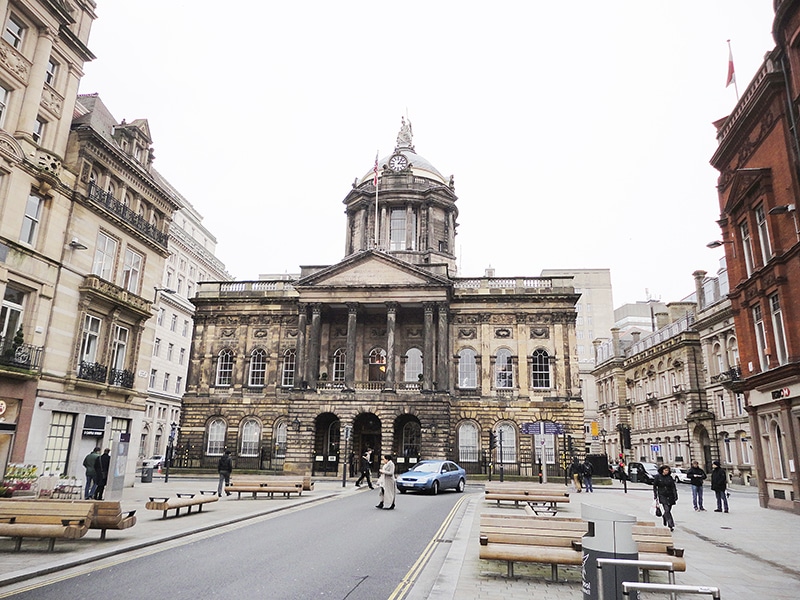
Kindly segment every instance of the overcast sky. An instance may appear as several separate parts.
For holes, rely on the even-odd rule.
[[[223,3],[200,0],[99,0],[89,46],[98,59],[86,65],[80,93],[98,93],[117,120],[149,120],[158,169],[205,217],[204,223],[218,239],[217,255],[237,279],[255,279],[261,273],[299,272],[299,265],[331,264],[343,259],[345,231],[344,199],[353,181],[371,169],[376,150],[383,156],[392,152],[403,114],[413,123],[415,149],[445,176],[454,175],[460,213],[456,241],[460,276],[480,275],[491,265],[499,276],[537,276],[542,269],[611,268],[615,306],[652,297],[673,302],[693,292],[693,270],[717,271],[723,251],[706,249],[707,242],[719,238],[716,172],[708,163],[717,145],[712,122],[729,114],[736,102],[734,87],[725,87],[730,39],[741,94],[774,44],[771,34],[773,0],[570,1],[538,0],[493,3],[465,1],[362,2],[233,0]]]

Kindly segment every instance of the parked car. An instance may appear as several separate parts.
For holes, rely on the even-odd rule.
[[[658,473],[658,467],[655,463],[643,462],[630,462],[628,465],[628,479],[632,482],[637,482],[649,484],[653,483],[655,477]]]
[[[681,467],[677,467],[672,469],[673,476],[676,483],[683,483],[688,484],[690,483],[690,479],[687,474],[688,470],[689,469]]]
[[[154,470],[158,470],[162,468],[164,460],[164,455],[154,455],[148,459],[144,459],[142,463],[142,468],[151,468]]]
[[[441,490],[448,489],[453,489],[458,492],[464,492],[466,477],[466,471],[454,462],[438,460],[426,460],[418,463],[410,470],[398,476],[396,482],[396,486],[400,493],[405,493],[410,490],[415,491],[427,491],[435,495]]]

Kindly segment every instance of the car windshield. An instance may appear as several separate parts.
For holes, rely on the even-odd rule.
[[[440,465],[437,463],[419,463],[411,470],[416,472],[431,473],[438,473],[440,469]]]

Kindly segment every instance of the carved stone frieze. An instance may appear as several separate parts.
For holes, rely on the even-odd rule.
[[[298,334],[298,330],[296,329],[287,329],[286,332],[286,337],[289,338],[296,338]]]
[[[370,336],[373,338],[385,338],[386,334],[386,329],[384,328],[378,328],[374,327],[370,329]]]
[[[55,116],[60,117],[63,109],[63,99],[53,90],[49,88],[44,89],[41,100],[41,105]]]
[[[253,333],[253,337],[256,338],[263,338],[268,336],[269,330],[267,329],[255,329]]]
[[[547,339],[550,337],[549,332],[549,328],[541,327],[532,327],[530,330],[530,339]]]
[[[471,325],[475,325],[480,323],[480,318],[476,315],[458,315],[454,317],[453,322],[458,325],[468,324]]]
[[[23,56],[7,45],[0,45],[0,64],[2,64],[15,76],[22,82],[27,84],[29,76],[30,64]]]
[[[421,338],[423,334],[423,332],[421,328],[407,328],[406,330],[406,334],[408,338]]]
[[[496,314],[491,316],[491,322],[494,324],[498,324],[509,325],[514,323],[514,315],[506,314]]]
[[[231,337],[235,336],[236,332],[236,328],[223,328],[221,331],[221,336],[224,337]]]
[[[332,330],[332,337],[339,338],[346,338],[347,336],[347,330],[346,326],[342,327],[341,326],[337,327],[333,327]]]
[[[495,328],[495,338],[502,339],[508,339],[512,338],[512,330],[509,328]]]
[[[475,339],[477,335],[476,328],[459,328],[458,333],[459,338],[464,339]]]

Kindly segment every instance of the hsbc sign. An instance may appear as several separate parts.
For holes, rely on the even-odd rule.
[[[779,390],[775,390],[771,392],[772,399],[777,399],[786,398],[790,396],[791,392],[790,388],[782,388]]]

